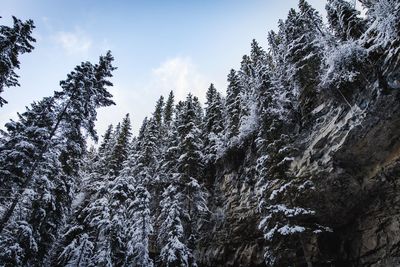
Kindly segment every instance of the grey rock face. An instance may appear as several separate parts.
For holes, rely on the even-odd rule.
[[[313,123],[306,129],[297,135],[296,145],[301,149],[290,170],[295,177],[312,180],[316,188],[315,192],[305,200],[316,212],[317,223],[333,228],[333,232],[320,235],[317,239],[309,238],[310,256],[312,266],[400,266],[400,124],[400,95],[397,91],[387,95],[377,95],[377,89],[372,88],[370,93],[364,92],[355,98],[353,107],[340,106],[333,102],[323,102],[313,113]],[[256,160],[254,137],[251,136],[240,148],[234,148],[227,152],[224,158],[219,160],[212,175],[212,215],[209,224],[204,226],[204,235],[197,253],[201,266],[265,266],[263,259],[265,241],[257,227],[260,221],[254,176]],[[307,266],[304,261],[293,262],[293,266]]]

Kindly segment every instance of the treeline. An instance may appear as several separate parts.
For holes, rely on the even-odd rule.
[[[298,10],[291,9],[286,19],[278,22],[279,31],[268,33],[268,50],[264,49],[253,39],[250,54],[243,56],[240,69],[229,71],[226,97],[221,96],[212,83],[208,89],[204,109],[196,96],[189,94],[184,101],[175,102],[173,92],[157,101],[153,114],[144,120],[138,136],[132,137],[129,114],[116,126],[109,125],[98,148],[86,149],[86,136],[97,139],[94,123],[96,119],[96,108],[114,104],[106,88],[112,85],[109,81],[113,69],[111,53],[101,57],[98,64],[82,63],[61,82],[61,91],[36,103],[19,116],[18,120],[7,123],[0,139],[0,262],[7,266],[196,266],[196,250],[208,226],[222,219],[209,208],[215,197],[216,186],[211,168],[234,148],[241,147],[247,140],[255,140],[258,158],[256,166],[246,166],[246,180],[241,182],[254,184],[259,202],[260,222],[258,226],[265,236],[265,261],[267,265],[286,266],[300,257],[305,262],[311,262],[304,247],[299,256],[298,250],[303,241],[333,230],[315,222],[316,211],[304,205],[304,197],[316,188],[311,180],[297,177],[291,170],[291,165],[298,154],[299,147],[293,140],[314,122],[316,109],[328,99],[345,108],[355,107],[354,97],[368,86],[376,86],[377,96],[399,88],[400,44],[400,3],[395,0],[361,0],[367,11],[366,17],[361,17],[351,4],[344,0],[329,0],[326,7],[328,25],[324,24],[320,14],[305,1],[300,0]],[[8,37],[1,32],[2,43]]]

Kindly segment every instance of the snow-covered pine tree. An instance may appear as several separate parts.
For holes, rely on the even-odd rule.
[[[400,3],[396,0],[371,1],[364,0],[363,3],[367,8],[368,28],[361,40],[363,45],[368,48],[369,62],[374,62],[380,86],[384,89],[396,89],[400,88],[400,77],[399,73],[400,67],[400,12]]]
[[[24,182],[24,177],[33,165],[32,159],[37,158],[40,154],[41,150],[45,145],[48,139],[55,120],[55,100],[51,97],[47,97],[40,101],[32,103],[31,108],[27,108],[25,112],[21,114],[18,113],[18,121],[11,121],[5,124],[6,131],[2,131],[2,144],[0,147],[0,181],[2,188],[0,194],[3,198],[10,197],[18,192],[18,188],[22,186]],[[0,199],[0,201],[4,201],[4,199]],[[20,164],[15,164],[17,162]]]
[[[176,110],[176,119],[174,125],[171,129],[168,140],[169,146],[164,157],[161,170],[165,175],[164,179],[168,184],[162,196],[161,205],[161,212],[158,220],[160,227],[160,236],[159,241],[161,248],[161,257],[163,265],[168,266],[195,266],[195,260],[192,255],[192,252],[195,247],[198,240],[198,229],[201,224],[202,217],[207,211],[206,200],[207,196],[204,188],[197,180],[202,178],[202,159],[200,131],[197,122],[199,119],[199,107],[192,95],[189,94],[185,102],[178,103]]]
[[[204,142],[204,146],[203,150],[206,157],[204,160],[206,165],[212,164],[215,162],[218,151],[221,150],[222,134],[224,128],[223,113],[223,109],[224,109],[220,93],[216,89],[212,83],[208,89],[206,93],[206,102],[204,122],[202,134]]]
[[[36,41],[32,36],[32,32],[35,27],[32,20],[22,21],[13,16],[13,27],[11,27],[0,25],[0,94],[3,92],[5,87],[19,86],[18,80],[19,76],[13,71],[20,68],[20,64],[18,57],[20,54],[29,53],[34,49],[32,43]],[[8,102],[0,96],[0,107]]]
[[[195,100],[190,93],[185,101],[185,105],[181,117],[181,124],[177,126],[177,131],[179,139],[178,148],[179,157],[177,161],[177,178],[182,187],[182,194],[184,198],[183,203],[183,208],[189,217],[185,227],[185,232],[188,242],[188,246],[190,249],[194,249],[198,238],[197,233],[200,221],[207,211],[207,195],[205,189],[200,184],[204,179],[202,175],[203,171],[203,161],[202,144],[200,136],[201,134],[200,130],[196,124],[197,117],[196,110]]]
[[[287,60],[288,66],[288,80],[291,87],[294,92],[299,95],[299,109],[303,118],[303,122],[306,124],[316,103],[317,92],[316,88],[319,83],[319,73],[322,56],[322,47],[320,40],[323,34],[323,26],[322,19],[316,10],[309,5],[305,0],[300,0],[299,5],[300,12],[291,9],[281,31],[284,33],[283,39],[285,42],[283,47],[286,51],[283,56]]]
[[[196,123],[198,119],[197,110],[193,96],[189,94],[186,100],[181,114],[179,123],[177,127],[177,131],[179,139],[178,149],[180,156],[177,162],[177,167],[178,171],[182,174],[183,181],[185,180],[188,182],[189,177],[196,178],[196,179],[201,177],[202,167],[202,159],[203,155],[201,151],[202,146],[201,137],[200,139],[201,132],[198,125]]]
[[[159,219],[162,222],[159,233],[159,242],[162,246],[160,253],[161,266],[170,267],[183,267],[196,266],[191,249],[188,246],[183,224],[183,220],[187,220],[189,216],[182,207],[182,202],[184,199],[178,185],[175,176],[172,182],[165,190],[162,196],[162,201],[160,202],[161,212]]]
[[[366,29],[366,20],[358,17],[359,11],[355,10],[349,2],[344,0],[330,0],[326,6],[328,20],[330,32],[325,32],[325,43],[323,65],[321,66],[322,72],[320,73],[321,87],[328,89],[324,91],[336,97],[347,105],[351,105],[352,97],[357,90],[365,87],[369,82],[366,74],[373,71],[372,65],[368,61],[368,51],[361,43],[359,39]]]
[[[150,208],[151,198],[148,189],[146,188],[148,181],[137,177],[134,181],[134,200],[129,204],[127,217],[129,218],[127,225],[127,234],[128,238],[126,256],[126,265],[131,266],[149,267],[153,266],[153,261],[150,257],[150,253],[149,249],[150,243],[150,236],[153,232],[153,228]]]
[[[78,172],[79,163],[72,164],[73,168],[67,167],[70,162],[78,162],[86,150],[82,129],[95,139],[98,139],[94,127],[94,122],[96,118],[96,108],[113,104],[109,94],[105,87],[112,85],[107,79],[112,76],[110,72],[114,69],[111,64],[113,59],[110,53],[100,59],[99,64],[93,65],[87,62],[80,65],[68,76],[67,80],[61,82],[62,91],[55,92],[55,96],[51,101],[45,99],[47,103],[58,103],[45,111],[49,114],[34,114],[29,131],[25,128],[15,126],[24,124],[25,117],[21,116],[19,123],[11,122],[10,133],[18,135],[20,140],[25,137],[29,142],[24,142],[24,147],[33,153],[30,157],[26,165],[20,165],[18,169],[10,170],[15,179],[21,181],[20,185],[15,187],[17,191],[5,207],[0,223],[0,238],[5,238],[19,227],[15,220],[28,222],[24,227],[31,235],[31,242],[36,241],[35,257],[30,253],[23,253],[19,265],[37,264],[29,261],[42,261],[46,250],[57,235],[58,225],[64,217],[69,209]],[[6,162],[12,159],[7,154],[19,155],[12,151],[5,149],[0,157],[3,161],[0,166],[11,166],[12,164]],[[45,129],[36,127],[50,120],[51,124]],[[25,206],[28,212],[22,214],[17,212],[21,206]],[[17,254],[5,254],[12,261],[16,261]],[[68,148],[74,147],[76,155],[72,155]],[[34,135],[28,133],[30,131],[37,131]],[[45,231],[46,223],[49,228]]]
[[[96,266],[96,264],[105,264],[105,266],[112,264],[123,265],[125,261],[126,239],[124,239],[126,226],[124,204],[129,195],[133,195],[133,189],[128,180],[116,178],[109,175],[110,168],[109,161],[111,157],[120,132],[120,126],[116,127],[116,134],[112,132],[112,126],[110,126],[104,135],[97,156],[93,158],[94,162],[87,163],[94,166],[92,169],[86,169],[82,176],[83,178],[80,184],[80,190],[74,201],[73,210],[63,230],[63,234],[53,249],[52,254],[48,261],[51,265],[70,266],[75,266],[76,261],[83,262],[82,266]],[[83,241],[88,246],[87,248],[82,246]]]
[[[226,101],[226,124],[225,133],[227,140],[231,139],[239,134],[239,127],[241,102],[240,95],[241,91],[241,87],[239,77],[236,71],[232,69],[229,74],[227,79],[228,83]]]
[[[110,181],[111,197],[110,202],[112,223],[110,231],[112,263],[118,266],[126,265],[131,266],[149,266],[152,262],[149,255],[149,239],[152,232],[152,226],[150,208],[150,195],[148,189],[155,181],[155,171],[158,165],[159,150],[158,143],[159,130],[158,125],[154,118],[145,120],[140,131],[139,136],[130,151],[128,159],[123,164],[124,167],[119,176]]]
[[[156,104],[155,111],[153,112],[153,116],[155,120],[159,126],[160,127],[161,127],[163,122],[164,104],[164,97],[162,96],[161,95]]]
[[[238,72],[241,90],[239,95],[240,99],[239,128],[239,140],[246,136],[250,133],[252,129],[251,125],[252,125],[252,111],[254,100],[255,102],[253,91],[253,84],[254,72],[251,60],[248,55],[244,55],[242,58],[240,70]]]
[[[241,94],[241,104],[240,127],[240,134],[241,138],[245,137],[255,132],[259,124],[260,110],[260,104],[263,100],[265,91],[268,85],[267,64],[267,56],[265,51],[261,47],[256,40],[253,39],[251,46],[251,50],[250,57],[245,56],[243,59],[240,75],[241,84],[244,89]]]
[[[360,12],[355,9],[348,1],[342,0],[329,0],[326,6],[327,14],[327,18],[331,29],[339,39],[343,41],[350,40],[355,40],[359,38],[365,31],[365,21],[359,17]]]
[[[60,266],[70,267],[89,266],[90,262],[90,256],[93,252],[94,247],[92,242],[87,234],[83,234],[77,237],[79,238],[73,240],[63,251],[59,258],[65,260],[60,262]],[[70,231],[76,230],[75,228]],[[70,235],[67,232],[66,235]]]
[[[265,98],[271,82],[270,80],[272,64],[273,64],[272,60],[272,56],[267,54],[258,43],[256,40],[253,40],[251,46],[251,59],[254,72],[254,83],[253,81],[254,86],[253,90],[256,98],[256,101],[258,105],[256,109],[257,114],[258,118],[262,109],[262,104]]]
[[[136,160],[137,150],[137,142],[131,142],[126,159],[122,164],[123,168],[117,177],[111,179],[109,189],[110,187],[110,202],[112,226],[110,231],[112,262],[114,266],[127,266],[127,254],[129,250],[129,246],[130,238],[128,233],[131,229],[130,226],[132,223],[132,218],[129,214],[129,208],[135,200],[134,196],[136,188],[134,182],[133,170],[137,164]]]
[[[35,103],[22,114],[18,114],[20,120],[8,122],[6,125],[7,132],[5,137],[6,141],[0,148],[0,159],[1,163],[0,176],[2,187],[0,193],[1,209],[5,210],[9,208],[10,200],[16,195],[22,193],[19,191],[24,182],[23,176],[33,165],[31,158],[37,157],[41,152],[41,148],[48,142],[48,138],[55,120],[53,112],[55,107],[54,98],[49,97]],[[0,262],[7,266],[22,266],[28,264],[38,264],[40,260],[37,253],[44,248],[40,242],[40,233],[35,221],[31,219],[39,216],[37,223],[41,223],[45,219],[47,206],[42,207],[42,210],[37,210],[37,199],[45,195],[46,199],[50,204],[54,204],[52,188],[54,184],[48,180],[48,175],[54,175],[52,173],[57,166],[51,166],[54,162],[54,155],[52,150],[45,154],[46,160],[41,162],[39,172],[35,177],[37,180],[35,184],[31,185],[32,191],[22,194],[15,208],[18,213],[11,214],[8,222],[0,235]],[[54,229],[48,228],[48,234],[54,234]],[[36,204],[32,204],[35,200]],[[14,164],[17,162],[21,164]],[[35,206],[34,210],[31,209]]]
[[[103,138],[101,144],[99,145],[98,152],[100,154],[102,154],[109,150],[110,146],[111,138],[112,140],[113,130],[113,126],[114,125],[110,124],[107,129],[103,136]]]
[[[200,102],[199,98],[197,96],[193,96],[192,102],[193,104],[193,109],[195,113],[195,122],[198,128],[201,128],[203,123],[204,115],[203,109]]]
[[[96,183],[98,192],[93,200],[82,211],[81,217],[84,223],[87,227],[87,232],[92,232],[93,240],[93,253],[91,254],[89,266],[100,266],[109,267],[113,266],[112,257],[112,249],[111,230],[113,226],[110,203],[109,183],[105,178],[103,183]]]
[[[129,114],[126,114],[125,118],[123,119],[118,137],[117,137],[115,146],[113,147],[113,151],[111,155],[110,162],[110,175],[114,177],[118,176],[119,172],[121,171],[123,162],[127,159],[127,156],[129,147],[129,143],[131,135],[131,124],[129,116]]]
[[[268,40],[270,44],[271,65],[267,69],[265,78],[266,89],[261,107],[261,126],[257,140],[258,155],[257,168],[257,186],[260,199],[260,210],[262,219],[259,226],[263,232],[268,245],[265,255],[266,263],[272,265],[288,265],[295,254],[295,251],[303,241],[314,237],[319,233],[329,229],[314,223],[313,217],[316,213],[307,207],[303,201],[313,188],[313,183],[308,180],[297,179],[290,173],[290,165],[296,152],[296,148],[293,143],[293,135],[288,133],[295,133],[294,129],[300,128],[301,121],[297,117],[296,107],[297,97],[296,87],[303,88],[300,84],[292,84],[288,78],[294,75],[310,75],[309,70],[303,70],[288,56],[297,49],[298,57],[303,53],[300,48],[305,44],[303,39],[307,37],[299,34],[302,27],[313,28],[316,36],[319,34],[324,35],[323,28],[319,26],[318,16],[305,1],[300,1],[301,13],[291,10],[286,21],[280,23],[279,33],[270,32]],[[305,247],[303,253],[305,263],[309,261],[307,249]],[[313,65],[315,72],[319,71],[320,65]],[[313,53],[311,49],[307,52]]]
[[[166,102],[165,105],[163,114],[164,122],[165,125],[169,125],[172,120],[173,120],[174,106],[174,96],[173,91],[170,91]]]

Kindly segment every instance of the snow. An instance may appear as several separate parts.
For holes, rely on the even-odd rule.
[[[365,48],[362,47],[358,41],[348,41],[337,45],[332,48],[325,53],[325,60],[326,69],[321,78],[323,86],[330,88],[339,88],[341,83],[349,82],[353,82],[361,73],[356,69],[366,63],[368,52]]]
[[[271,205],[268,209],[270,213],[283,213],[285,217],[289,218],[298,216],[299,215],[311,215],[315,214],[315,211],[312,210],[299,207],[295,207],[291,208],[283,204],[277,204],[275,205]]]
[[[269,198],[270,200],[274,200],[278,195],[278,194],[283,192],[293,183],[289,182],[285,184],[278,189],[272,191],[272,192]]]
[[[282,235],[289,235],[291,234],[304,232],[306,229],[304,227],[298,226],[292,226],[286,225],[282,227],[276,230],[276,231]]]
[[[79,192],[75,197],[71,204],[71,209],[74,210],[83,202],[86,196],[87,195],[83,192]]]

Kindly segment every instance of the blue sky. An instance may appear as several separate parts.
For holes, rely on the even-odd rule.
[[[113,80],[114,86],[110,90],[117,105],[99,110],[97,129],[101,135],[108,124],[118,122],[126,113],[130,113],[135,133],[146,115],[150,115],[160,94],[167,95],[170,90],[174,90],[178,99],[183,99],[188,92],[192,92],[204,100],[205,91],[210,83],[214,83],[219,91],[224,92],[226,88],[226,76],[231,68],[238,68],[242,55],[249,52],[251,39],[256,38],[262,46],[266,48],[266,37],[269,30],[276,29],[278,19],[285,17],[289,8],[297,6],[297,0],[216,0],[180,1],[176,0],[164,1],[143,1],[36,0],[2,0],[1,24],[11,25],[11,14],[23,19],[33,19],[36,26],[34,35],[37,40],[34,52],[20,56],[21,67],[19,71],[21,87],[5,89],[3,96],[10,103],[1,108],[0,123],[2,125],[32,102],[48,95],[59,89],[59,82],[80,62],[88,60],[94,62],[109,49],[113,52],[117,68]],[[322,0],[308,0],[315,8],[322,11],[326,1]]]

